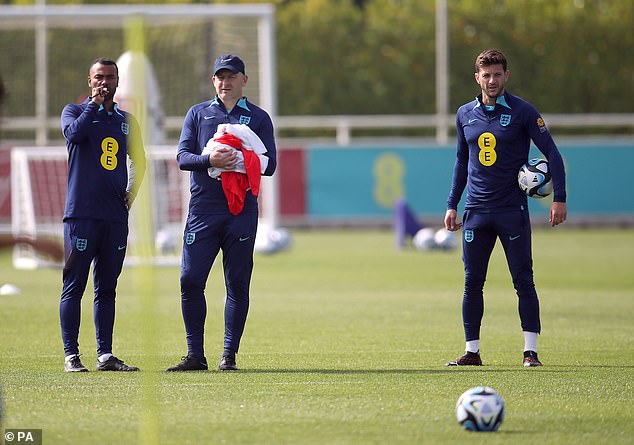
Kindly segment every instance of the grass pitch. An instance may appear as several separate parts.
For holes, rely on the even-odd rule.
[[[451,252],[396,251],[391,231],[293,231],[294,245],[291,251],[271,257],[257,255],[253,281],[250,313],[238,360],[241,371],[168,374],[163,369],[177,363],[186,350],[180,306],[178,269],[161,269],[154,273],[156,344],[149,354],[140,339],[149,324],[140,299],[134,293],[135,268],[125,268],[119,283],[114,353],[130,364],[141,366],[142,373],[64,373],[58,313],[61,270],[16,271],[11,268],[9,252],[0,255],[0,284],[11,282],[23,289],[20,295],[0,296],[0,381],[4,398],[3,428],[42,428],[45,444],[118,444],[151,443],[143,426],[149,417],[161,444],[453,444],[457,443],[634,444],[632,420],[634,363],[634,230],[573,230],[566,227],[534,231],[535,278],[541,303],[543,331],[539,345],[544,368],[524,369],[521,364],[523,341],[517,313],[517,302],[500,245],[496,246],[485,288],[485,315],[482,331],[482,354],[485,366],[478,368],[444,368],[443,363],[463,353],[464,342],[461,323],[462,267],[459,250]],[[507,416],[498,433],[469,433],[460,429],[454,417],[455,401],[464,390],[480,384],[494,387],[505,400]],[[212,270],[207,291],[208,309],[205,355],[214,369],[222,349],[224,284],[219,263]],[[93,370],[96,359],[90,285],[84,300],[80,343],[84,364]],[[152,402],[147,403],[148,384]]]

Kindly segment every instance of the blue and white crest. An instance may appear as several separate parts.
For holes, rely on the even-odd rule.
[[[249,116],[245,116],[241,115],[239,118],[239,123],[242,124],[248,125],[250,123],[251,117]]]
[[[187,232],[185,236],[185,243],[188,245],[190,245],[194,243],[195,239],[195,232]]]
[[[464,231],[464,238],[466,242],[472,242],[474,239],[474,234],[473,230],[469,229],[465,230]]]
[[[87,247],[88,241],[87,239],[77,238],[76,241],[76,247],[78,251],[85,251]]]
[[[507,114],[501,114],[500,119],[500,124],[503,126],[507,126],[510,124],[511,120],[511,115]]]
[[[121,130],[123,134],[128,135],[129,133],[129,124],[125,122],[124,121],[121,125]]]

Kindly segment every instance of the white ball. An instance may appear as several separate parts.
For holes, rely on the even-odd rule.
[[[418,250],[429,250],[435,248],[436,246],[434,239],[435,234],[433,228],[423,228],[418,231],[414,236],[412,240],[414,247]]]
[[[175,252],[176,248],[176,243],[174,235],[170,231],[161,229],[157,232],[155,236],[155,248],[157,252],[162,254],[171,253]]]
[[[268,254],[274,253],[278,250],[276,244],[271,236],[272,230],[269,225],[265,224],[259,224],[254,245],[254,250],[259,253]]]
[[[284,228],[278,228],[271,231],[269,236],[273,243],[277,246],[278,250],[286,250],[290,248],[292,243],[292,239],[288,231]]]
[[[1,286],[0,287],[0,295],[17,295],[21,293],[21,289],[17,286],[11,283],[7,283]]]
[[[521,189],[527,196],[535,198],[543,198],[551,194],[553,189],[552,177],[549,168],[548,161],[544,159],[536,158],[530,160],[519,169],[518,176],[518,183]]]
[[[283,228],[273,228],[267,224],[261,223],[258,227],[254,248],[256,252],[266,254],[271,254],[289,249],[292,243],[292,239],[288,231]]]
[[[461,395],[458,400],[456,406],[456,417],[461,426],[468,431],[481,432],[492,432],[497,431],[504,419],[505,414],[504,403],[501,397],[494,389],[484,386],[479,386],[468,390]]]
[[[444,228],[437,230],[434,236],[434,240],[437,247],[444,250],[452,250],[458,247],[458,240],[454,233]]]

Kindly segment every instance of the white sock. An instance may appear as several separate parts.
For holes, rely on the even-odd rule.
[[[98,361],[102,363],[106,362],[109,358],[113,356],[113,354],[111,353],[108,353],[101,355],[98,357]]]
[[[70,354],[65,357],[65,362],[68,362],[73,358],[79,355],[80,354]]]
[[[537,353],[537,337],[539,335],[535,332],[523,331],[525,342],[524,351],[533,351]]]
[[[478,338],[477,340],[467,341],[466,342],[466,351],[469,352],[475,353],[479,352],[480,346],[480,341]]]

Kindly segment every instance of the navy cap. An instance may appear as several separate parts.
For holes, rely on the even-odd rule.
[[[245,64],[238,56],[230,54],[225,54],[217,58],[214,63],[214,76],[220,69],[227,69],[235,73],[239,72],[245,74]]]

